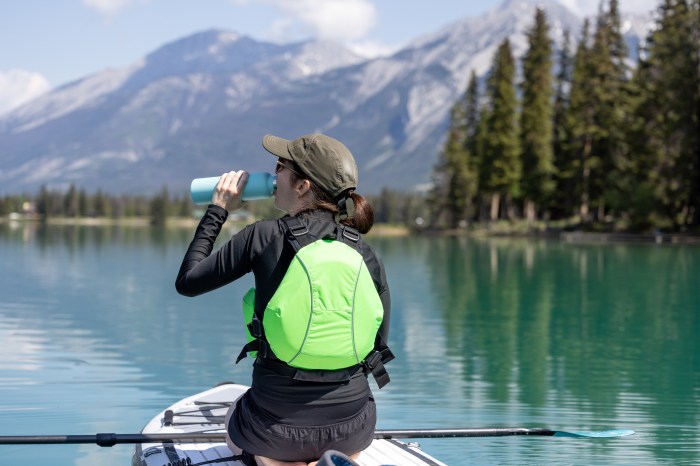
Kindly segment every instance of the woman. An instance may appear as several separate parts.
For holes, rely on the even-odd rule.
[[[220,178],[207,211],[201,220],[184,259],[176,281],[177,292],[187,296],[195,296],[223,286],[252,271],[255,278],[254,312],[247,326],[253,339],[241,352],[256,351],[251,389],[239,399],[228,415],[226,423],[230,441],[243,450],[250,464],[269,465],[306,464],[320,458],[324,451],[334,449],[354,458],[372,442],[376,421],[375,403],[366,377],[372,372],[380,387],[389,381],[382,364],[393,358],[385,343],[388,337],[390,296],[382,262],[356,232],[367,233],[373,225],[373,212],[368,202],[355,192],[358,175],[353,155],[341,142],[320,134],[310,134],[291,141],[269,135],[263,137],[263,148],[277,157],[275,206],[288,214],[283,219],[258,221],[244,228],[213,254],[213,245],[229,212],[239,209],[243,204],[240,197],[248,176],[244,171],[228,172]],[[355,313],[353,336],[342,330],[321,335],[325,330],[313,326],[310,319],[307,331],[320,339],[303,336],[303,345],[321,341],[314,349],[329,354],[316,354],[301,362],[297,356],[308,354],[307,346],[288,357],[282,349],[294,343],[299,335],[274,331],[300,315],[304,319],[318,302],[306,303],[303,295],[294,295],[296,289],[310,289],[321,296],[319,302],[351,300],[338,277],[348,275],[346,270],[325,272],[325,260],[343,254],[361,258],[356,278],[350,278],[361,284],[363,273],[370,277],[369,287],[356,287],[367,304],[350,309]],[[353,363],[338,353],[349,337],[371,342]],[[316,261],[321,272],[314,278],[298,272],[307,264],[297,265],[303,252],[305,260]],[[343,325],[339,319],[326,324],[338,330]],[[326,252],[334,245],[341,248],[338,254]],[[352,215],[348,214],[348,200],[353,204]],[[297,285],[304,279],[309,279],[309,285]],[[306,248],[311,243],[319,248]]]

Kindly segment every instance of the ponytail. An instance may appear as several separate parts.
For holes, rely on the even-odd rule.
[[[362,196],[351,190],[342,193],[337,200],[333,199],[323,191],[311,180],[309,180],[312,192],[315,198],[311,203],[305,206],[299,213],[305,212],[318,209],[329,211],[335,214],[339,214],[340,210],[338,204],[338,199],[351,199],[353,204],[353,215],[349,216],[346,214],[341,216],[339,223],[348,226],[355,228],[359,233],[364,234],[370,231],[374,222],[374,214],[373,209],[368,201]],[[293,171],[291,175],[294,181],[302,178]],[[295,166],[295,170],[299,169]]]
[[[373,225],[374,221],[374,214],[373,209],[368,201],[362,196],[350,190],[348,197],[353,201],[354,213],[352,217],[341,219],[340,223],[346,225],[353,227],[363,234],[369,232]]]
[[[374,223],[374,210],[367,199],[361,196],[351,189],[344,192],[337,199],[333,199],[320,188],[313,181],[309,180],[311,184],[311,191],[314,195],[315,199],[296,214],[317,209],[326,210],[335,214],[341,213],[337,203],[342,199],[352,199],[353,213],[351,217],[346,213],[340,217],[339,224],[351,227],[364,234],[371,230]],[[294,170],[291,175],[294,181],[302,179],[298,174],[301,171],[297,165],[293,164]]]

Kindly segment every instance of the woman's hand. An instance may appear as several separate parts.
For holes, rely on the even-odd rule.
[[[248,172],[242,171],[233,171],[223,174],[220,178],[214,191],[212,198],[212,204],[219,206],[230,212],[240,209],[244,203],[241,199],[242,192],[248,180]]]

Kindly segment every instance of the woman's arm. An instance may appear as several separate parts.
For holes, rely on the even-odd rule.
[[[210,205],[200,222],[182,262],[176,281],[176,291],[185,296],[196,296],[218,288],[231,282],[248,272],[250,268],[245,257],[245,242],[252,228],[248,226],[232,238],[221,248],[212,254],[212,250],[217,237],[228,215],[227,210],[214,205]]]

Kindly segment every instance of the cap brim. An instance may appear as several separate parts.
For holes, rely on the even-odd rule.
[[[263,137],[262,144],[265,149],[272,154],[278,157],[293,161],[288,149],[289,140],[271,135],[268,134]]]

